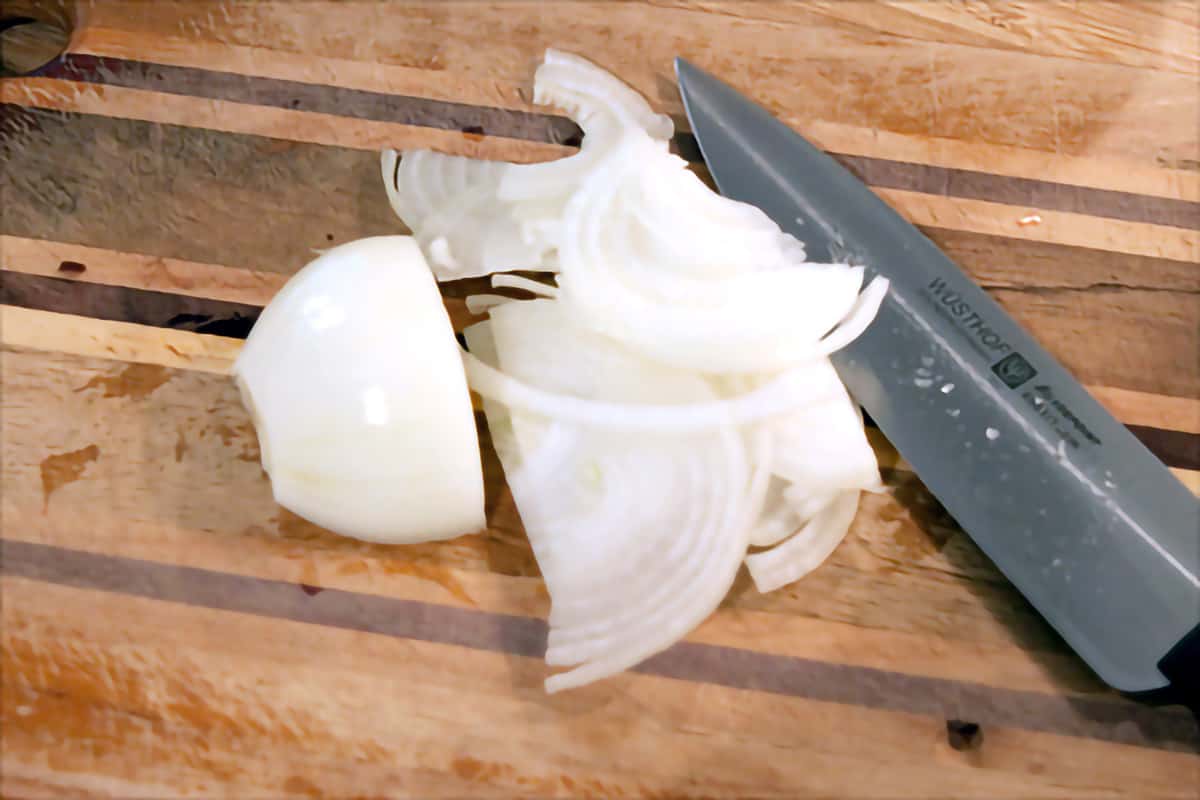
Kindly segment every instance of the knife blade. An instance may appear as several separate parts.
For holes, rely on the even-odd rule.
[[[1200,502],[1062,366],[935,245],[844,168],[758,104],[683,59],[676,59],[676,72],[688,119],[705,161],[722,195],[757,206],[805,244],[810,260],[857,263],[890,280],[889,295],[866,333],[834,357],[835,366],[849,389],[937,499],[1004,574],[1106,683],[1125,692],[1150,692],[1174,684],[1191,693],[1200,677]]]

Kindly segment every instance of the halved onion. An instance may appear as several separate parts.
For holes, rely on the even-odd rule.
[[[232,369],[258,434],[264,470],[269,474],[277,503],[301,516],[342,535],[378,542],[409,542],[452,537],[484,527],[482,470],[473,412],[450,320],[424,258],[412,237],[386,236],[363,239],[331,249],[297,273],[265,308]]]

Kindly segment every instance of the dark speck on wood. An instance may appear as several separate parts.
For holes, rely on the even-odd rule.
[[[979,724],[955,719],[946,720],[946,726],[948,743],[954,750],[961,751],[977,750],[983,743],[983,733]]]

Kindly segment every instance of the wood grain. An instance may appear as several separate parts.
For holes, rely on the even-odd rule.
[[[547,595],[482,423],[488,529],[447,542],[392,548],[339,538],[278,508],[260,467],[253,429],[227,374],[252,317],[316,251],[366,235],[402,232],[378,185],[378,149],[420,147],[479,157],[535,162],[571,154],[579,133],[557,113],[531,105],[530,76],[544,46],[568,47],[616,71],[677,120],[676,152],[697,160],[671,75],[671,58],[683,54],[758,98],[864,178],[989,291],[1200,494],[1200,95],[1200,25],[1194,2],[689,2],[167,2],[22,3],[23,7],[72,23],[71,54],[33,76],[0,81],[0,380],[3,384],[0,687],[0,792],[3,796],[474,797],[1191,797],[1200,781],[1200,727],[1178,706],[1152,706],[1105,689],[959,529],[878,431],[870,431],[888,491],[865,499],[849,537],[822,569],[787,589],[760,597],[743,573],[720,610],[676,648],[631,673],[575,693],[546,698],[541,689]],[[479,282],[443,287],[454,325],[470,322],[461,301]]]
[[[379,179],[376,153],[187,127],[8,106],[14,133],[0,143],[0,149],[20,146],[21,156],[0,179],[0,189],[14,199],[5,212],[5,234],[122,250],[135,240],[143,253],[278,273],[292,273],[330,243],[404,230],[387,205]],[[1086,247],[1055,245],[1016,223],[1026,210],[1001,204],[898,190],[879,190],[890,197],[901,196],[904,211],[935,227],[926,229],[961,265],[988,280],[1014,282],[1019,288],[997,296],[1041,341],[1063,341],[1056,355],[1085,382],[1184,397],[1200,395],[1200,362],[1195,358],[1200,334],[1200,293],[1194,292],[1195,273],[1186,261],[1120,253],[1083,234],[1091,227],[1114,231],[1107,239],[1141,244],[1129,248],[1183,255],[1192,245],[1196,232],[1167,227],[1174,238],[1157,236],[1163,227],[1063,213],[1045,226]],[[1033,274],[1038,264],[1012,260],[1030,247],[1082,287],[1047,286]],[[124,148],[134,153],[115,186],[92,166]],[[1098,360],[1091,354],[1104,349],[1114,355]],[[195,197],[221,199],[221,203],[196,202]],[[280,186],[298,187],[283,198]],[[1047,258],[1037,245],[1054,248]],[[269,227],[253,223],[270,218]],[[1163,314],[1159,302],[1171,304]],[[957,235],[941,236],[950,227]]]
[[[77,33],[74,48],[77,53],[209,70],[234,71],[249,76],[286,80],[529,111],[543,111],[529,102],[527,75],[518,80],[471,80],[443,70],[431,70],[279,50],[233,45],[217,41],[165,35],[149,39],[136,33],[91,26]],[[797,126],[806,136],[832,152],[871,157],[887,157],[901,161],[1129,192],[1147,196],[1200,200],[1200,173],[1076,155],[1039,152],[1015,147],[937,137],[905,134],[805,117]],[[676,115],[676,125],[686,129],[686,119]]]
[[[160,34],[421,68],[495,80],[526,81],[541,49],[567,42],[622,76],[664,109],[681,111],[671,78],[671,59],[680,54],[762,98],[792,121],[801,108],[804,116],[892,131],[1008,145],[1053,152],[1113,156],[1150,165],[1175,166],[1196,160],[1194,76],[1185,73],[895,36],[878,22],[866,26],[821,16],[798,4],[791,25],[727,12],[725,4],[667,6],[650,10],[640,3],[578,2],[555,4],[485,2],[362,4],[352,14],[336,3],[309,2],[303,16],[294,14],[287,3],[220,6],[209,3],[176,3],[156,14],[139,13],[135,2],[104,3],[93,16],[94,24]],[[1151,14],[1152,25],[1186,44],[1196,23],[1184,14]]]
[[[258,78],[222,71],[148,63],[141,61],[69,54],[39,77],[9,83],[9,95],[44,105],[58,94],[58,109],[87,110],[81,99],[92,85],[112,89],[136,89],[190,98],[336,116],[345,123],[346,142],[354,144],[353,122],[362,120],[469,133],[468,142],[485,135],[553,145],[579,143],[582,133],[574,123],[545,109],[527,112],[280,79]],[[834,155],[865,183],[884,189],[898,189],[950,197],[980,200],[1184,228],[1196,227],[1200,220],[1200,204],[1193,201],[1064,184],[1033,178],[996,175],[985,171],[931,165],[834,151]],[[675,148],[691,160],[700,160],[698,147],[685,130],[675,135]],[[116,110],[108,96],[104,111],[111,116]],[[519,161],[529,148],[520,148],[510,159]],[[149,99],[136,94],[130,100]]]
[[[105,590],[146,594],[125,576],[133,567],[114,562],[107,567],[56,570],[81,552],[150,560],[146,564],[204,565],[217,570],[195,578],[217,588],[205,591],[202,604],[227,603],[248,593],[219,588],[224,574],[233,573],[324,588],[340,587],[365,594],[340,625],[368,624],[363,605],[378,595],[520,616],[510,634],[523,643],[500,648],[526,657],[535,655],[545,601],[526,542],[508,536],[519,528],[493,458],[489,453],[489,531],[484,535],[413,548],[390,548],[337,538],[254,498],[270,491],[258,468],[252,430],[230,383],[203,374],[174,370],[149,371],[93,359],[11,350],[4,354],[5,383],[12,395],[5,443],[6,515],[13,539],[60,548],[30,574],[16,548],[5,552],[9,573],[95,588],[94,573]],[[855,702],[840,691],[863,692],[866,686],[903,681],[906,689],[887,703],[934,704],[941,713],[983,717],[1015,702],[1018,695],[934,683],[920,696],[913,678],[888,677],[903,662],[909,674],[969,675],[999,688],[1064,686],[1069,679],[1077,692],[1097,694],[1098,688],[1027,609],[1007,620],[1023,629],[1022,643],[1039,655],[1033,662],[1011,637],[1013,628],[984,626],[969,608],[949,603],[934,615],[890,613],[865,626],[881,630],[873,637],[838,621],[836,606],[820,612],[801,583],[799,595],[754,597],[742,586],[722,612],[702,629],[699,641],[749,654],[760,651],[812,661],[817,674],[837,663],[860,663],[869,671],[850,681],[796,682],[783,670],[777,692],[833,692],[838,702]],[[945,575],[957,574],[992,584],[998,604],[1023,605],[975,549],[949,527],[934,528],[951,541],[923,545],[922,533],[904,523],[913,514],[933,514],[932,501],[909,476],[895,476],[898,497],[869,505],[870,514],[856,523],[855,539],[835,560],[842,602],[882,580],[911,597],[934,591]],[[39,498],[21,489],[50,457],[95,448],[72,479]],[[1026,709],[1004,723],[1077,731],[1084,720],[1118,706],[1099,705],[1085,716],[1037,722]],[[726,669],[718,664],[688,679],[725,684],[762,671]],[[91,525],[79,516],[101,503],[127,521],[115,529],[99,518]],[[1189,741],[1178,715],[1169,713],[1149,728],[1184,732],[1168,735],[1168,741]],[[465,624],[434,625],[418,638],[462,636]],[[185,591],[187,575],[177,569],[163,573],[164,591]],[[412,616],[393,609],[375,615],[381,624],[404,627]],[[57,436],[39,419],[74,419],[69,438]],[[155,487],[139,485],[139,463],[158,464]],[[656,668],[672,672],[705,661],[694,655]],[[939,641],[940,658],[928,663],[920,645]],[[1091,736],[1121,736],[1119,727],[1100,726]],[[795,620],[800,626],[789,625],[789,607],[810,609]],[[219,503],[239,486],[240,504]],[[1137,707],[1126,707],[1112,719],[1125,720]],[[968,707],[945,706],[975,695]],[[984,653],[989,666],[983,674],[976,659]],[[1040,671],[1054,665],[1054,685]],[[769,646],[760,641],[764,630],[774,631]],[[469,646],[492,649],[485,638]],[[976,658],[948,656],[957,649]]]

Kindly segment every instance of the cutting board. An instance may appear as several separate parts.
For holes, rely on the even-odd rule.
[[[1055,354],[1192,489],[1200,492],[1200,104],[1197,94],[1200,34],[1195,3],[609,3],[26,3],[71,27],[69,50],[33,75],[2,80],[3,594],[3,796],[774,797],[1193,797],[1200,780],[1200,729],[1182,707],[1153,707],[1107,691],[959,530],[881,435],[871,432],[889,491],[865,499],[848,538],[824,566],[797,584],[761,597],[742,574],[721,609],[680,645],[629,673],[574,692],[544,695],[547,595],[484,428],[488,530],[445,543],[388,547],[341,539],[275,506],[253,433],[227,372],[260,307],[318,250],[363,236],[405,231],[388,207],[377,169],[380,147],[423,147],[478,157],[538,162],[572,153],[580,133],[567,119],[530,103],[532,71],[547,45],[581,53],[627,80],[680,125],[675,149],[701,169],[673,82],[672,57],[682,55],[760,100],[847,165],[958,261]],[[445,286],[455,325],[469,323],[461,286]]]

